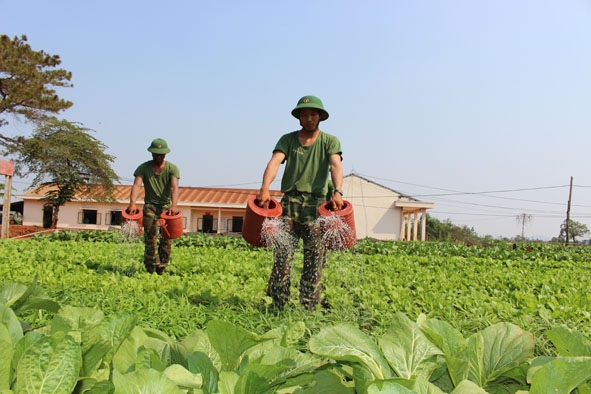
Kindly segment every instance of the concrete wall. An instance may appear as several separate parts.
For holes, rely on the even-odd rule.
[[[94,202],[86,202],[72,201],[61,207],[59,212],[58,223],[58,229],[71,229],[106,230],[115,227],[108,219],[110,214],[115,211],[121,211],[127,208],[128,203],[121,203],[105,204]],[[232,232],[233,219],[235,216],[243,218],[245,214],[245,208],[222,208],[212,207],[198,208],[187,206],[179,206],[183,216],[183,228],[184,232],[194,232],[203,231],[203,216],[207,214],[213,216],[213,222],[212,227],[215,232],[223,233]],[[43,202],[36,200],[27,200],[24,205],[23,220],[23,225],[30,225],[43,226]],[[96,211],[98,224],[80,223],[79,215],[84,210]],[[141,209],[141,203],[137,205]],[[240,222],[239,218],[236,223]]]
[[[344,178],[343,186],[344,198],[352,204],[354,212],[357,238],[362,239],[368,237],[383,240],[398,240],[401,225],[402,211],[394,206],[395,201],[400,198],[400,194],[369,181],[352,175]]]
[[[343,188],[344,198],[353,205],[357,240],[368,237],[383,240],[399,240],[403,216],[401,207],[396,206],[397,202],[413,200],[378,184],[354,175],[349,175],[344,178]],[[184,232],[199,232],[203,231],[224,234],[232,231],[233,216],[244,218],[247,207],[240,204],[228,204],[222,208],[212,203],[182,202],[178,205],[183,215]],[[107,217],[111,211],[123,211],[128,205],[128,201],[121,200],[113,204],[103,204],[95,202],[73,201],[60,208],[58,228],[87,229],[108,229],[113,226],[107,222]],[[26,199],[24,205],[23,224],[43,226],[43,202],[33,199]],[[79,215],[84,209],[96,210],[99,223],[95,224],[79,223]],[[211,220],[205,219],[204,215],[212,216]],[[240,223],[239,219],[235,225]]]

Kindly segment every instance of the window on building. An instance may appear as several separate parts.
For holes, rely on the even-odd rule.
[[[101,224],[100,221],[100,215],[97,210],[84,209],[78,213],[78,224]]]
[[[205,233],[213,233],[214,231],[214,226],[213,215],[207,215],[207,214],[202,216],[202,231]]]
[[[111,211],[106,214],[106,217],[105,224],[117,226],[122,225],[123,221],[122,215],[121,211]]]
[[[232,219],[232,225],[231,223],[232,232],[242,232],[243,222],[243,217],[241,216],[233,216]]]
[[[52,223],[53,215],[53,207],[49,205],[44,205],[43,210],[43,227],[46,228],[50,228]]]

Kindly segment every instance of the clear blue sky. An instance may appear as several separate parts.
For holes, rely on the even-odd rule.
[[[166,157],[181,168],[181,186],[223,186],[259,188],[264,168],[279,136],[300,126],[289,113],[301,96],[309,94],[320,96],[331,116],[320,128],[341,138],[345,174],[356,173],[395,190],[436,204],[431,215],[474,228],[480,235],[513,236],[522,233],[516,215],[532,215],[524,230],[527,237],[556,237],[566,216],[570,177],[574,179],[571,218],[591,226],[591,173],[589,163],[591,143],[591,0],[503,0],[363,1],[333,0],[313,2],[257,1],[14,1],[0,0],[3,33],[12,36],[26,34],[32,48],[61,56],[62,67],[72,72],[74,87],[58,92],[75,105],[60,116],[92,129],[116,159],[113,169],[129,184],[137,164],[151,158],[146,149],[153,138],[165,137],[173,151]],[[25,134],[27,126],[8,118],[12,125],[1,130],[7,134]],[[15,186],[27,188],[25,180],[14,179]]]

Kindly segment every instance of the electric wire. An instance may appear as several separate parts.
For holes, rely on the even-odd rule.
[[[438,217],[445,215],[454,216],[456,221],[463,217],[472,221],[496,221],[511,218],[515,219],[525,212],[529,214],[534,214],[536,218],[541,220],[554,219],[560,219],[565,217],[565,212],[545,209],[534,206],[539,205],[566,207],[567,202],[545,201],[494,195],[502,193],[538,192],[542,190],[553,190],[568,189],[571,185],[556,185],[522,188],[469,192],[454,190],[383,178],[374,177],[361,174],[356,174],[376,183],[391,182],[434,190],[444,191],[449,193],[412,193],[406,194],[415,199],[428,197],[436,204],[430,215]],[[491,198],[502,200],[528,203],[528,207],[497,205],[475,202],[472,198]],[[571,211],[569,216],[571,220],[583,220],[591,218],[591,213],[579,211],[591,207],[591,205],[570,203],[570,207],[580,212]],[[473,201],[460,201],[456,199],[447,199],[440,197],[454,196],[458,198],[467,197]],[[583,185],[572,185],[574,189],[582,190],[591,188],[591,186]],[[446,206],[457,207],[462,211],[448,210],[440,210]],[[365,196],[366,200],[372,196]]]
[[[566,202],[546,201],[494,195],[497,194],[504,194],[567,188],[571,185],[556,185],[480,191],[464,191],[424,185],[415,183],[354,173],[350,175],[355,175],[380,184],[384,182],[405,185],[444,192],[445,193],[402,193],[395,191],[403,196],[418,200],[422,198],[430,198],[436,204],[432,214],[441,215],[467,216],[474,218],[489,218],[493,220],[505,218],[514,218],[519,214],[526,212],[535,214],[536,218],[561,218],[565,216],[564,212],[530,207],[525,208],[482,203],[471,201],[461,201],[454,199],[447,199],[441,197],[468,197],[472,198],[479,197],[527,203],[565,207]],[[371,200],[385,197],[381,195],[369,195],[362,188],[359,196],[347,196],[351,198],[360,198],[364,209],[378,207],[371,204]],[[254,186],[257,190],[261,181],[203,186],[203,188],[223,188],[230,189],[240,187]],[[570,217],[574,219],[584,219],[591,218],[591,212],[571,212]],[[591,208],[591,205],[571,204],[571,208]],[[574,184],[572,188],[591,189],[591,186]],[[133,178],[123,177],[119,181],[133,183]],[[446,206],[458,208],[461,210],[440,210]],[[244,193],[239,190],[225,190],[229,193]],[[26,184],[26,182],[15,180],[12,183]],[[279,183],[281,179],[275,179],[273,184]]]

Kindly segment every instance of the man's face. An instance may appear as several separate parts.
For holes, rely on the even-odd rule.
[[[310,108],[304,108],[299,111],[299,116],[300,124],[305,131],[315,131],[318,127],[320,119],[320,113],[318,110]]]
[[[152,153],[152,155],[154,163],[159,165],[163,162],[165,158],[165,154],[158,154]]]

